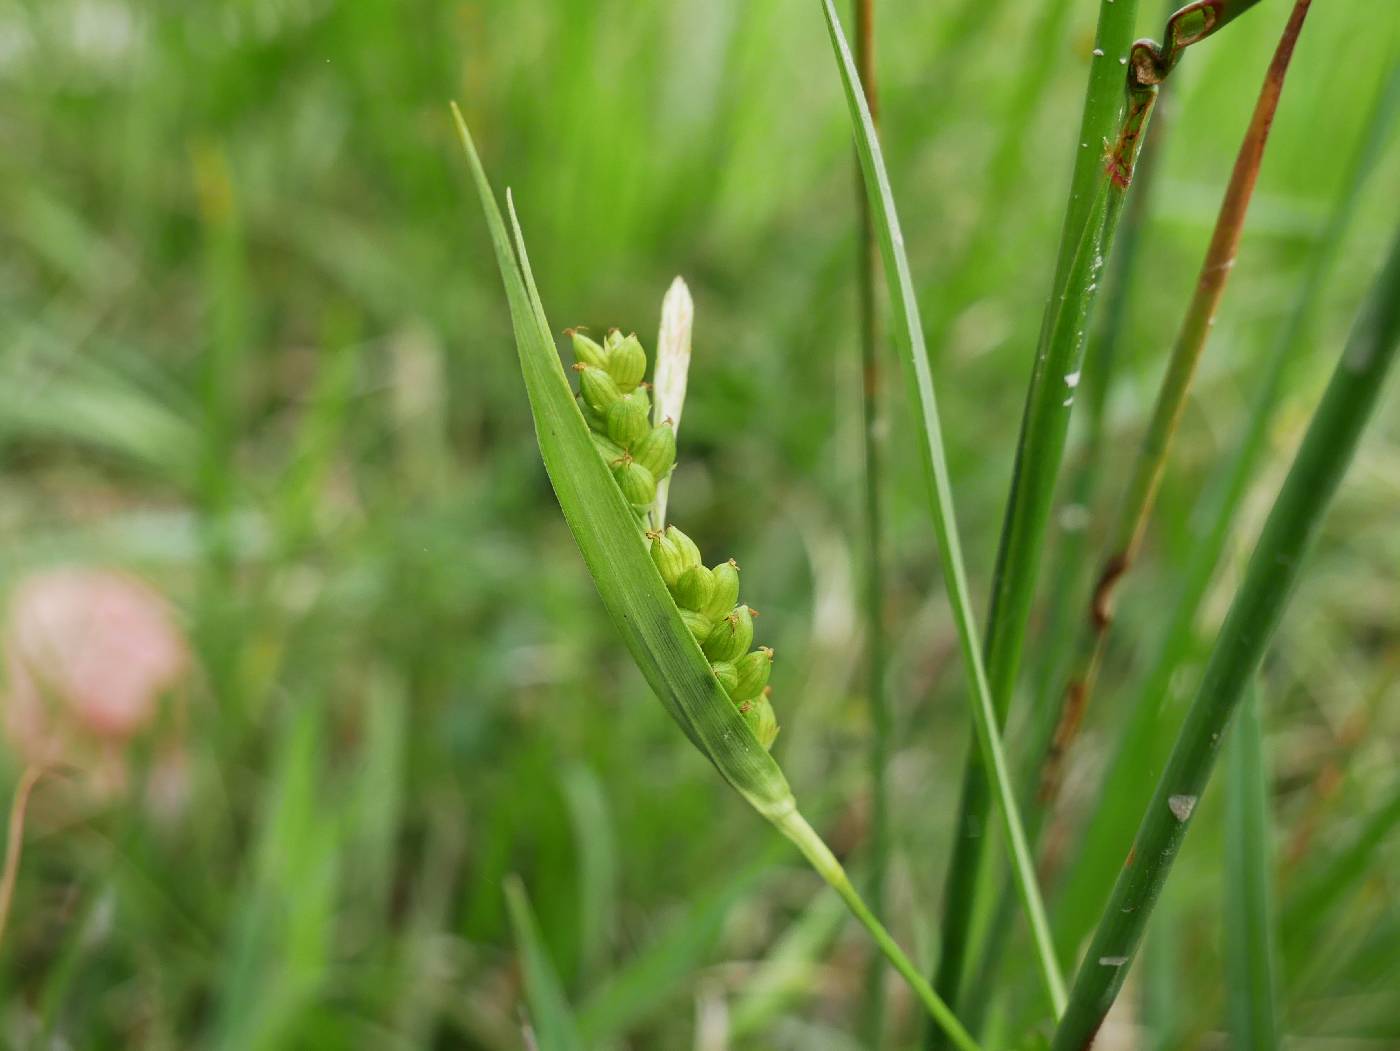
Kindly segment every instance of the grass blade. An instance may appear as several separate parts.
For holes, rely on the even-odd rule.
[[[512,876],[506,881],[504,889],[512,929],[521,957],[521,965],[532,1026],[539,1051],[583,1051],[584,1047],[558,978],[539,932],[523,885],[518,878]]]
[[[1224,854],[1224,922],[1228,1021],[1234,1047],[1263,1051],[1279,1047],[1279,1025],[1275,1000],[1276,976],[1275,923],[1271,885],[1273,852],[1271,843],[1268,769],[1263,747],[1257,688],[1248,690],[1228,743],[1226,756]]]
[[[997,719],[979,647],[979,637],[967,587],[933,383],[907,257],[878,138],[853,59],[831,0],[823,0],[823,8],[851,114],[857,149],[880,244],[895,321],[894,332],[902,356],[918,424],[944,578],[961,647],[976,738],[1000,812],[1021,899],[1033,937],[1047,992],[1056,1016],[1064,1008],[1065,992],[1055,955],[1027,841],[1018,814],[1007,763],[999,738]]]
[[[1144,928],[1212,770],[1218,744],[1286,606],[1303,559],[1351,459],[1400,344],[1400,235],[1398,231],[1387,263],[1350,338],[1252,554],[1173,752],[1139,827],[1138,833],[1075,981],[1068,1010],[1056,1030],[1053,1051],[1080,1051],[1093,1037],[1122,984]]]
[[[532,410],[542,458],[562,510],[608,613],[649,685],[692,743],[709,759],[723,778],[799,849],[818,874],[835,889],[893,965],[904,976],[932,1018],[959,1047],[974,1051],[977,1045],[866,905],[835,856],[801,815],[784,774],[729,699],[681,616],[650,556],[629,507],[594,445],[557,355],[512,208],[514,248],[465,121],[454,104],[453,115],[482,204],[510,308],[519,359]]]

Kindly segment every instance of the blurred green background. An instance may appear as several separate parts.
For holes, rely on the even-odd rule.
[[[737,557],[774,665],[780,760],[830,840],[859,869],[868,805],[857,598],[861,469],[854,281],[856,188],[847,120],[817,3],[792,0],[232,0],[9,0],[0,14],[0,591],[50,565],[125,566],[171,597],[196,656],[183,741],[191,776],[174,814],[152,811],[139,741],[127,790],[95,800],[70,776],[39,784],[0,966],[0,1044],[20,1048],[522,1048],[518,967],[503,909],[502,880],[519,873],[590,1042],[610,1048],[855,1048],[868,947],[816,881],[682,741],[618,644],[557,509],[539,462],[494,263],[446,111],[460,99],[497,187],[513,187],[552,324],[636,329],[651,350],[664,288],[681,273],[696,296],[695,356],[670,513],[713,558]],[[1059,233],[1097,4],[881,0],[878,23],[884,138],[932,343],[969,570],[985,596],[1033,348]],[[1346,484],[1265,672],[1287,1024],[1299,1048],[1400,1048],[1400,844],[1384,836],[1397,819],[1400,433],[1393,390]],[[1084,815],[1192,542],[1189,519],[1209,472],[1229,451],[1400,40],[1400,5],[1319,3],[1302,38],[1236,268],[1149,538],[1149,558],[1125,591],[1116,646],[1061,808],[1068,830]],[[918,464],[900,390],[888,390],[890,687],[897,704],[891,928],[929,961],[969,727]],[[1186,57],[1165,94],[1157,177],[1109,409],[1110,449],[1090,536],[1113,508],[1286,5],[1273,0]],[[1223,1047],[1219,793],[1207,797],[1151,946],[1112,1024],[1120,1047]],[[1247,551],[1395,223],[1400,149],[1386,148],[1329,281],[1234,545]],[[918,1028],[904,990],[891,988],[893,1033],[907,1046]],[[1209,639],[1239,567],[1226,565],[1200,629]],[[8,752],[0,763],[6,797],[22,764]],[[1036,625],[1024,685],[1045,658]],[[1160,5],[1144,0],[1143,33],[1159,30]],[[1190,665],[1172,680],[1179,699],[1196,681]]]

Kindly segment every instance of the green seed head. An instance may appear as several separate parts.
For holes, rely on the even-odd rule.
[[[656,493],[656,481],[654,476],[644,467],[625,455],[622,459],[612,464],[613,475],[627,500],[635,507],[642,508],[648,506],[654,501]]]
[[[652,559],[668,588],[674,588],[681,575],[689,567],[674,540],[659,532],[648,533]],[[707,629],[712,618],[705,617]]]
[[[712,668],[716,677],[731,698],[735,697],[735,690],[739,681],[739,675],[734,663],[721,661],[713,663]]]
[[[758,697],[767,685],[772,665],[773,649],[766,647],[761,648],[746,654],[735,663],[738,678],[736,689],[732,696],[742,700]]]
[[[770,750],[779,730],[776,716],[768,696],[764,694],[755,699],[742,702],[739,707],[741,711],[758,741],[766,750]]]
[[[636,336],[628,335],[608,351],[606,367],[623,393],[631,392],[640,384],[645,374],[647,362],[646,354]]]
[[[753,640],[753,611],[745,605],[739,605],[727,616],[716,623],[702,645],[705,654],[713,661],[735,661],[747,651]]]
[[[697,545],[685,534],[674,526],[667,526],[665,535],[674,542],[684,558],[686,568],[702,564],[701,555]]]
[[[576,362],[600,368],[605,366],[607,358],[604,348],[577,328],[565,331],[571,338]]]
[[[648,413],[642,402],[633,395],[626,395],[609,405],[606,416],[606,427],[608,436],[615,442],[623,446],[630,446],[646,435],[649,429]],[[642,464],[650,471],[650,465]]]
[[[714,591],[709,602],[701,611],[712,620],[717,620],[726,615],[736,605],[739,594],[739,568],[736,562],[731,559],[714,567],[712,571],[714,582]]]
[[[711,631],[712,623],[710,619],[699,613],[685,609],[680,609],[681,618],[698,642],[703,642]]]
[[[693,610],[698,612],[706,607],[714,591],[714,581],[712,571],[701,565],[695,565],[687,568],[678,580],[673,592],[677,604],[683,608]]]
[[[610,328],[606,334],[603,346],[605,353],[611,353],[611,351],[621,344],[624,338],[621,332],[616,328]]]
[[[651,429],[631,447],[634,458],[648,468],[659,479],[664,478],[674,465],[676,453],[676,443],[674,429],[669,419]]]
[[[580,374],[580,385],[585,403],[601,417],[605,417],[608,408],[622,397],[622,393],[609,373],[602,368],[581,363],[574,367]]]

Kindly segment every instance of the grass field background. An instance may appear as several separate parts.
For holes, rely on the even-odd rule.
[[[695,355],[670,514],[715,557],[736,557],[769,645],[782,731],[775,751],[828,838],[858,872],[868,812],[858,599],[861,464],[854,284],[856,191],[849,128],[817,3],[792,0],[447,2],[20,0],[0,12],[0,592],[52,565],[123,566],[170,596],[196,657],[178,737],[188,779],[153,802],[154,744],[136,741],[126,790],[97,797],[66,775],[35,791],[11,922],[0,950],[0,1044],[36,1048],[520,1048],[520,985],[501,886],[519,873],[590,1045],[619,1048],[855,1048],[868,948],[829,895],[677,735],[618,643],[562,521],[539,462],[498,279],[447,111],[459,99],[498,187],[512,186],[552,324],[635,329],[651,349],[663,290],[681,273],[696,296]],[[884,139],[929,333],[974,595],[984,601],[1074,151],[1077,120],[1097,4],[882,1],[878,21]],[[1260,681],[1273,825],[1284,1022],[1298,1049],[1400,1047],[1400,843],[1390,833],[1400,812],[1399,401],[1392,389],[1342,492]],[[1400,47],[1400,6],[1321,3],[1303,33],[1224,308],[1184,422],[1141,567],[1124,590],[1115,642],[1051,838],[1071,850],[1158,640],[1188,553],[1197,499],[1239,439],[1249,403]],[[1185,59],[1163,94],[1156,177],[1110,403],[1099,507],[1061,511],[1061,526],[1103,529],[1142,428],[1286,5],[1270,0]],[[887,517],[897,751],[891,764],[896,840],[888,913],[897,936],[930,963],[969,726],[912,433],[890,355]],[[1209,794],[1111,1030],[1126,1047],[1223,1047],[1221,796]],[[1400,141],[1385,147],[1333,268],[1199,630],[1207,643],[1396,222]],[[1052,665],[1037,619],[1007,742]],[[1030,967],[1007,967],[998,986],[1012,1018],[1036,985]],[[891,989],[895,1046],[912,1046],[917,1019],[903,989]],[[1169,713],[1189,699],[1199,666],[1174,675]],[[0,762],[7,795],[21,764],[7,752]],[[1144,2],[1143,34],[1160,29],[1158,5]]]

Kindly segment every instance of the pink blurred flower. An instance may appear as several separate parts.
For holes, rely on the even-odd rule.
[[[4,729],[12,745],[28,763],[77,765],[107,780],[127,741],[154,723],[162,696],[182,684],[190,666],[189,648],[164,597],[132,576],[108,570],[67,568],[36,573],[22,580],[13,592],[3,638],[8,692],[4,701]]]

